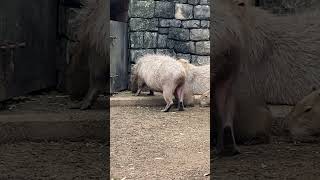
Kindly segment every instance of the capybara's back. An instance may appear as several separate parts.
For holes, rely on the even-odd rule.
[[[227,49],[233,55],[241,61],[239,64],[241,73],[238,83],[239,90],[251,94],[262,95],[268,103],[277,104],[295,104],[303,97],[309,93],[312,88],[320,88],[320,12],[314,11],[302,14],[283,16],[277,16],[255,7],[253,7],[248,4],[237,4],[242,7],[235,8],[236,4],[231,0],[216,0],[214,6],[215,10],[212,15],[216,20],[213,25],[214,29],[211,34],[215,41],[214,48],[212,53],[217,57]],[[222,66],[228,61],[215,64]],[[217,67],[217,70],[224,69]]]
[[[156,91],[162,92],[163,88],[163,86],[170,86],[175,87],[184,83],[186,76],[185,70],[184,70],[183,66],[178,63],[175,59],[169,56],[158,54],[148,54],[139,58],[136,67],[136,72],[138,75],[140,79],[141,77],[148,87]]]

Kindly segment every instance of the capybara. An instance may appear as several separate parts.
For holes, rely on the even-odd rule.
[[[86,74],[82,72],[89,71],[89,86],[86,95],[81,103],[72,106],[71,108],[79,108],[82,110],[89,109],[100,93],[109,91],[107,88],[107,83],[109,79],[109,47],[111,40],[109,36],[109,26],[108,26],[110,19],[123,22],[127,22],[128,16],[128,0],[110,0],[110,8],[107,1],[101,0],[80,0],[82,7],[78,12],[77,16],[75,19],[75,33],[79,41],[79,42],[73,49],[72,54],[73,54],[70,65],[69,74],[75,71],[76,68],[81,69],[82,73],[80,78],[79,75],[75,74],[73,79],[80,79],[82,80],[81,84],[86,84]],[[76,87],[71,87],[74,89],[79,87],[83,88],[75,82],[71,83]],[[77,94],[77,89],[72,91]],[[83,66],[88,66],[88,70]]]
[[[210,90],[210,64],[197,66],[190,63],[187,60],[183,59],[178,59],[177,61],[182,64],[185,68],[188,75],[188,78],[187,78],[189,82],[192,86],[192,91],[194,95],[201,95]]]
[[[189,105],[193,105],[195,101],[193,94],[194,95],[202,95],[207,92],[210,91],[210,65],[206,65],[196,66],[190,63],[186,60],[181,58],[177,60],[177,61],[182,64],[185,69],[187,74],[187,78],[186,82],[184,100],[185,104]],[[210,100],[210,96],[209,98],[206,98],[206,100]],[[205,97],[205,96],[206,95],[202,96]]]
[[[76,32],[79,43],[74,49],[74,54],[71,61],[75,64],[83,60],[80,59],[85,59],[84,61],[88,62],[89,70],[89,89],[82,103],[72,106],[72,108],[79,108],[82,110],[89,109],[99,94],[106,90],[109,71],[108,65],[109,57],[109,39],[110,41],[108,24],[109,18],[109,14],[107,8],[108,6],[105,0],[82,0],[83,7],[79,11],[75,21]]]
[[[162,92],[167,105],[162,111],[165,112],[171,111],[170,110],[173,105],[173,98],[176,97],[178,101],[178,108],[180,111],[184,110],[183,98],[184,94],[184,89],[186,77],[186,73],[184,67],[173,58],[169,56],[165,55],[157,54],[149,54],[139,57],[132,73],[133,76],[132,81],[132,87],[138,87],[133,89],[133,90],[137,89],[136,95],[139,95],[143,87],[147,86],[149,88],[153,91]]]
[[[235,93],[237,95],[235,115],[234,124],[234,129],[235,139],[238,144],[246,144],[248,145],[264,143],[269,143],[270,141],[272,127],[273,119],[272,114],[270,110],[264,100],[258,97],[254,98],[250,97],[251,99],[246,98],[240,94]]]
[[[319,142],[320,132],[320,90],[316,90],[310,94],[305,97],[300,101],[295,106],[285,119],[285,124],[288,131],[289,129],[289,133],[293,140],[296,141],[306,142],[311,141],[315,141]]]
[[[208,90],[208,91],[204,93],[201,95],[199,101],[200,99],[200,107],[209,107],[210,105],[210,90]]]
[[[252,99],[251,95],[262,98],[265,102],[275,104],[295,104],[310,91],[309,87],[314,87],[319,88],[320,84],[320,34],[318,33],[320,29],[319,13],[315,11],[297,15],[277,16],[258,8],[251,6],[246,0],[214,0],[210,13],[213,18],[213,28],[210,29],[210,37],[212,41],[211,52],[211,59],[214,59],[212,69],[213,78],[211,82],[214,88],[213,95],[213,107],[214,115],[213,129],[217,131],[212,133],[214,139],[212,140],[217,142],[216,147],[218,153],[224,151],[224,141],[231,141],[232,148],[236,152],[236,145],[233,128],[233,122],[236,114],[235,109],[236,99],[233,88],[248,95],[248,100]]]

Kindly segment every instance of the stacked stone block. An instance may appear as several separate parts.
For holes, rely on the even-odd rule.
[[[208,0],[131,0],[129,14],[129,40],[130,62],[135,63],[138,57],[147,53],[161,53],[170,55],[179,58],[184,58],[195,64],[206,64],[210,62],[209,56],[210,52],[209,30],[210,24],[209,20],[210,16],[210,12]]]

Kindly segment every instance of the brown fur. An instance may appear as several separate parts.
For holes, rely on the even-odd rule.
[[[109,43],[110,41],[108,24],[109,20],[109,14],[107,9],[108,7],[106,1],[102,0],[82,0],[83,7],[79,11],[75,21],[75,27],[77,36],[79,43],[74,49],[74,54],[71,60],[71,69],[75,68],[75,67],[80,65],[80,62],[87,62],[89,67],[90,80],[89,81],[89,89],[85,97],[81,103],[74,106],[72,108],[88,109],[97,98],[98,94],[106,91],[106,87],[108,79],[109,70],[107,65],[109,60]]]
[[[235,137],[238,144],[253,144],[268,143],[270,142],[270,138],[273,119],[272,114],[270,110],[263,100],[258,98],[252,98],[248,100],[247,98],[242,98],[242,99],[238,97],[237,102],[235,119],[234,124]]]
[[[303,97],[309,93],[311,87],[320,87],[320,35],[318,32],[320,31],[319,12],[312,13],[278,17],[255,7],[247,6],[242,9],[225,5],[217,0],[215,7],[216,12],[212,12],[216,25],[216,30],[211,32],[213,39],[217,39],[213,46],[220,46],[213,49],[213,54],[219,54],[219,51],[231,50],[231,46],[237,50],[241,50],[241,77],[238,84],[242,89],[248,90],[252,93],[262,95],[268,103],[277,104],[288,104],[292,105],[296,103]],[[234,13],[227,14],[230,11]]]
[[[294,104],[309,92],[311,87],[320,87],[320,37],[318,32],[320,31],[319,13],[315,12],[296,16],[276,16],[268,13],[260,9],[250,6],[248,2],[244,0],[215,0],[210,14],[213,18],[213,28],[211,28],[210,37],[213,42],[211,49],[211,59],[214,59],[213,71],[214,77],[212,81],[214,84],[214,101],[213,105],[215,120],[213,124],[217,131],[218,135],[213,137],[217,142],[217,150],[220,152],[225,150],[223,136],[225,136],[225,132],[232,137],[234,128],[233,122],[236,115],[237,94],[233,93],[235,89],[243,94],[250,100],[255,98],[251,96],[261,97],[267,103],[282,104]],[[238,152],[234,138],[229,139],[232,146],[231,151]]]
[[[315,140],[319,142],[320,130],[320,90],[317,90],[305,97],[300,101],[297,104],[288,115],[285,119],[285,126],[289,131],[292,138],[296,141],[315,141]]]

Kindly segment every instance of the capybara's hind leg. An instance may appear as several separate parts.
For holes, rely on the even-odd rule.
[[[169,112],[174,103],[173,102],[173,96],[174,98],[172,90],[169,88],[164,88],[163,92],[163,96],[167,104],[166,107],[161,111],[165,112]]]
[[[154,96],[154,91],[153,90],[149,90],[149,94],[147,95],[151,96]]]
[[[98,88],[94,87],[92,88],[90,88],[86,97],[85,97],[83,102],[80,108],[82,110],[90,109],[91,107],[91,106],[97,98],[99,94],[99,92]]]
[[[183,101],[184,93],[184,86],[179,86],[176,90],[177,95],[178,99],[178,110],[180,111],[184,111],[184,105]]]

